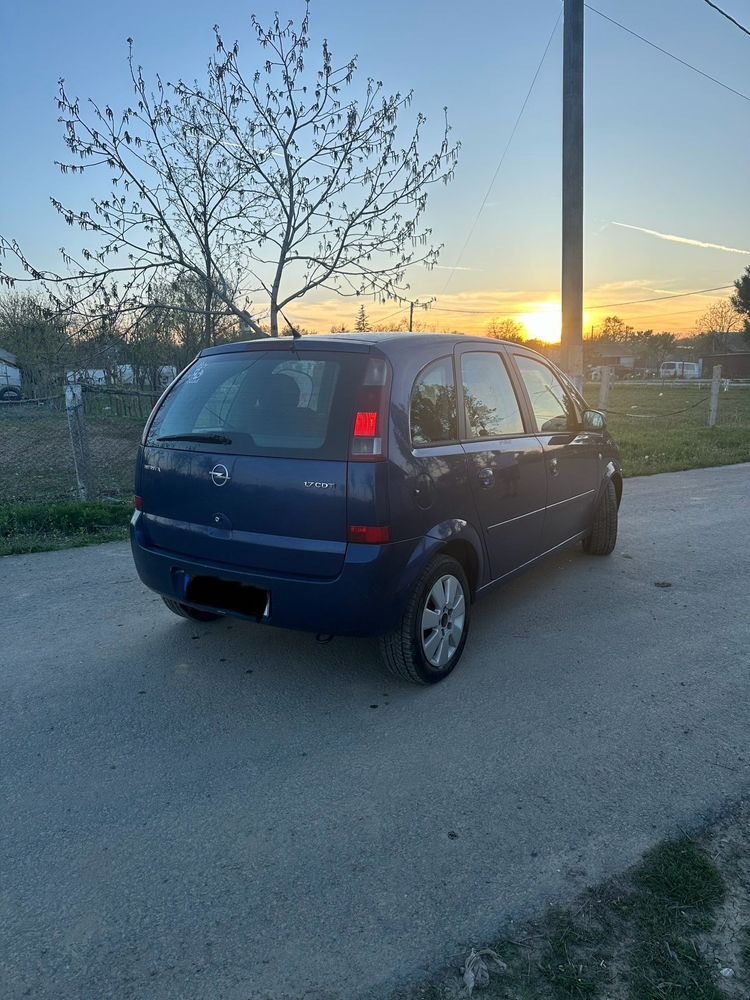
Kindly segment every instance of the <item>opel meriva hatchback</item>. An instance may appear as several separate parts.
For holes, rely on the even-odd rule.
[[[461,336],[393,333],[256,340],[205,349],[163,395],[147,423],[138,457],[132,547],[139,576],[176,614],[204,622],[225,615],[326,635],[378,636],[386,666],[398,676],[421,684],[443,680],[458,663],[467,640],[472,602],[496,583],[510,578],[548,554],[580,541],[587,552],[606,556],[615,546],[622,477],[618,454],[601,413],[590,409],[561,372],[544,358],[515,344]]]

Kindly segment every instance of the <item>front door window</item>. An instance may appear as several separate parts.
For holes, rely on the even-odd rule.
[[[527,390],[539,431],[545,433],[556,433],[576,430],[579,425],[579,417],[575,405],[560,381],[550,368],[533,358],[522,355],[516,355],[515,359],[517,367]]]

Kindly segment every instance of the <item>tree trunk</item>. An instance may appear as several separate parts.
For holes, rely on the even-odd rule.
[[[214,340],[213,292],[210,285],[207,282],[205,296],[205,309],[204,332],[204,346],[208,347],[213,346]]]
[[[279,336],[278,325],[278,307],[275,301],[272,300],[270,310],[270,337],[275,338]]]

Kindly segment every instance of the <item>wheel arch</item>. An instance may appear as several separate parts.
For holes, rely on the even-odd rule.
[[[448,542],[439,549],[439,554],[452,557],[461,564],[466,574],[469,583],[471,600],[474,601],[477,590],[479,586],[480,562],[476,550],[466,538],[457,538]]]
[[[611,481],[615,489],[618,511],[620,506],[623,492],[623,478],[620,464],[613,459],[607,462],[605,471],[605,475],[601,483],[598,496],[597,501],[601,498],[605,491],[607,484]]]
[[[619,510],[623,492],[623,479],[622,475],[619,471],[615,471],[611,477],[611,480],[615,489],[617,500],[617,505]]]

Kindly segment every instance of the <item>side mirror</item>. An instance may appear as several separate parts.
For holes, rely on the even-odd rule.
[[[605,414],[600,411],[590,409],[585,411],[582,416],[582,429],[587,431],[596,432],[601,432],[605,430],[607,426],[607,422]]]

